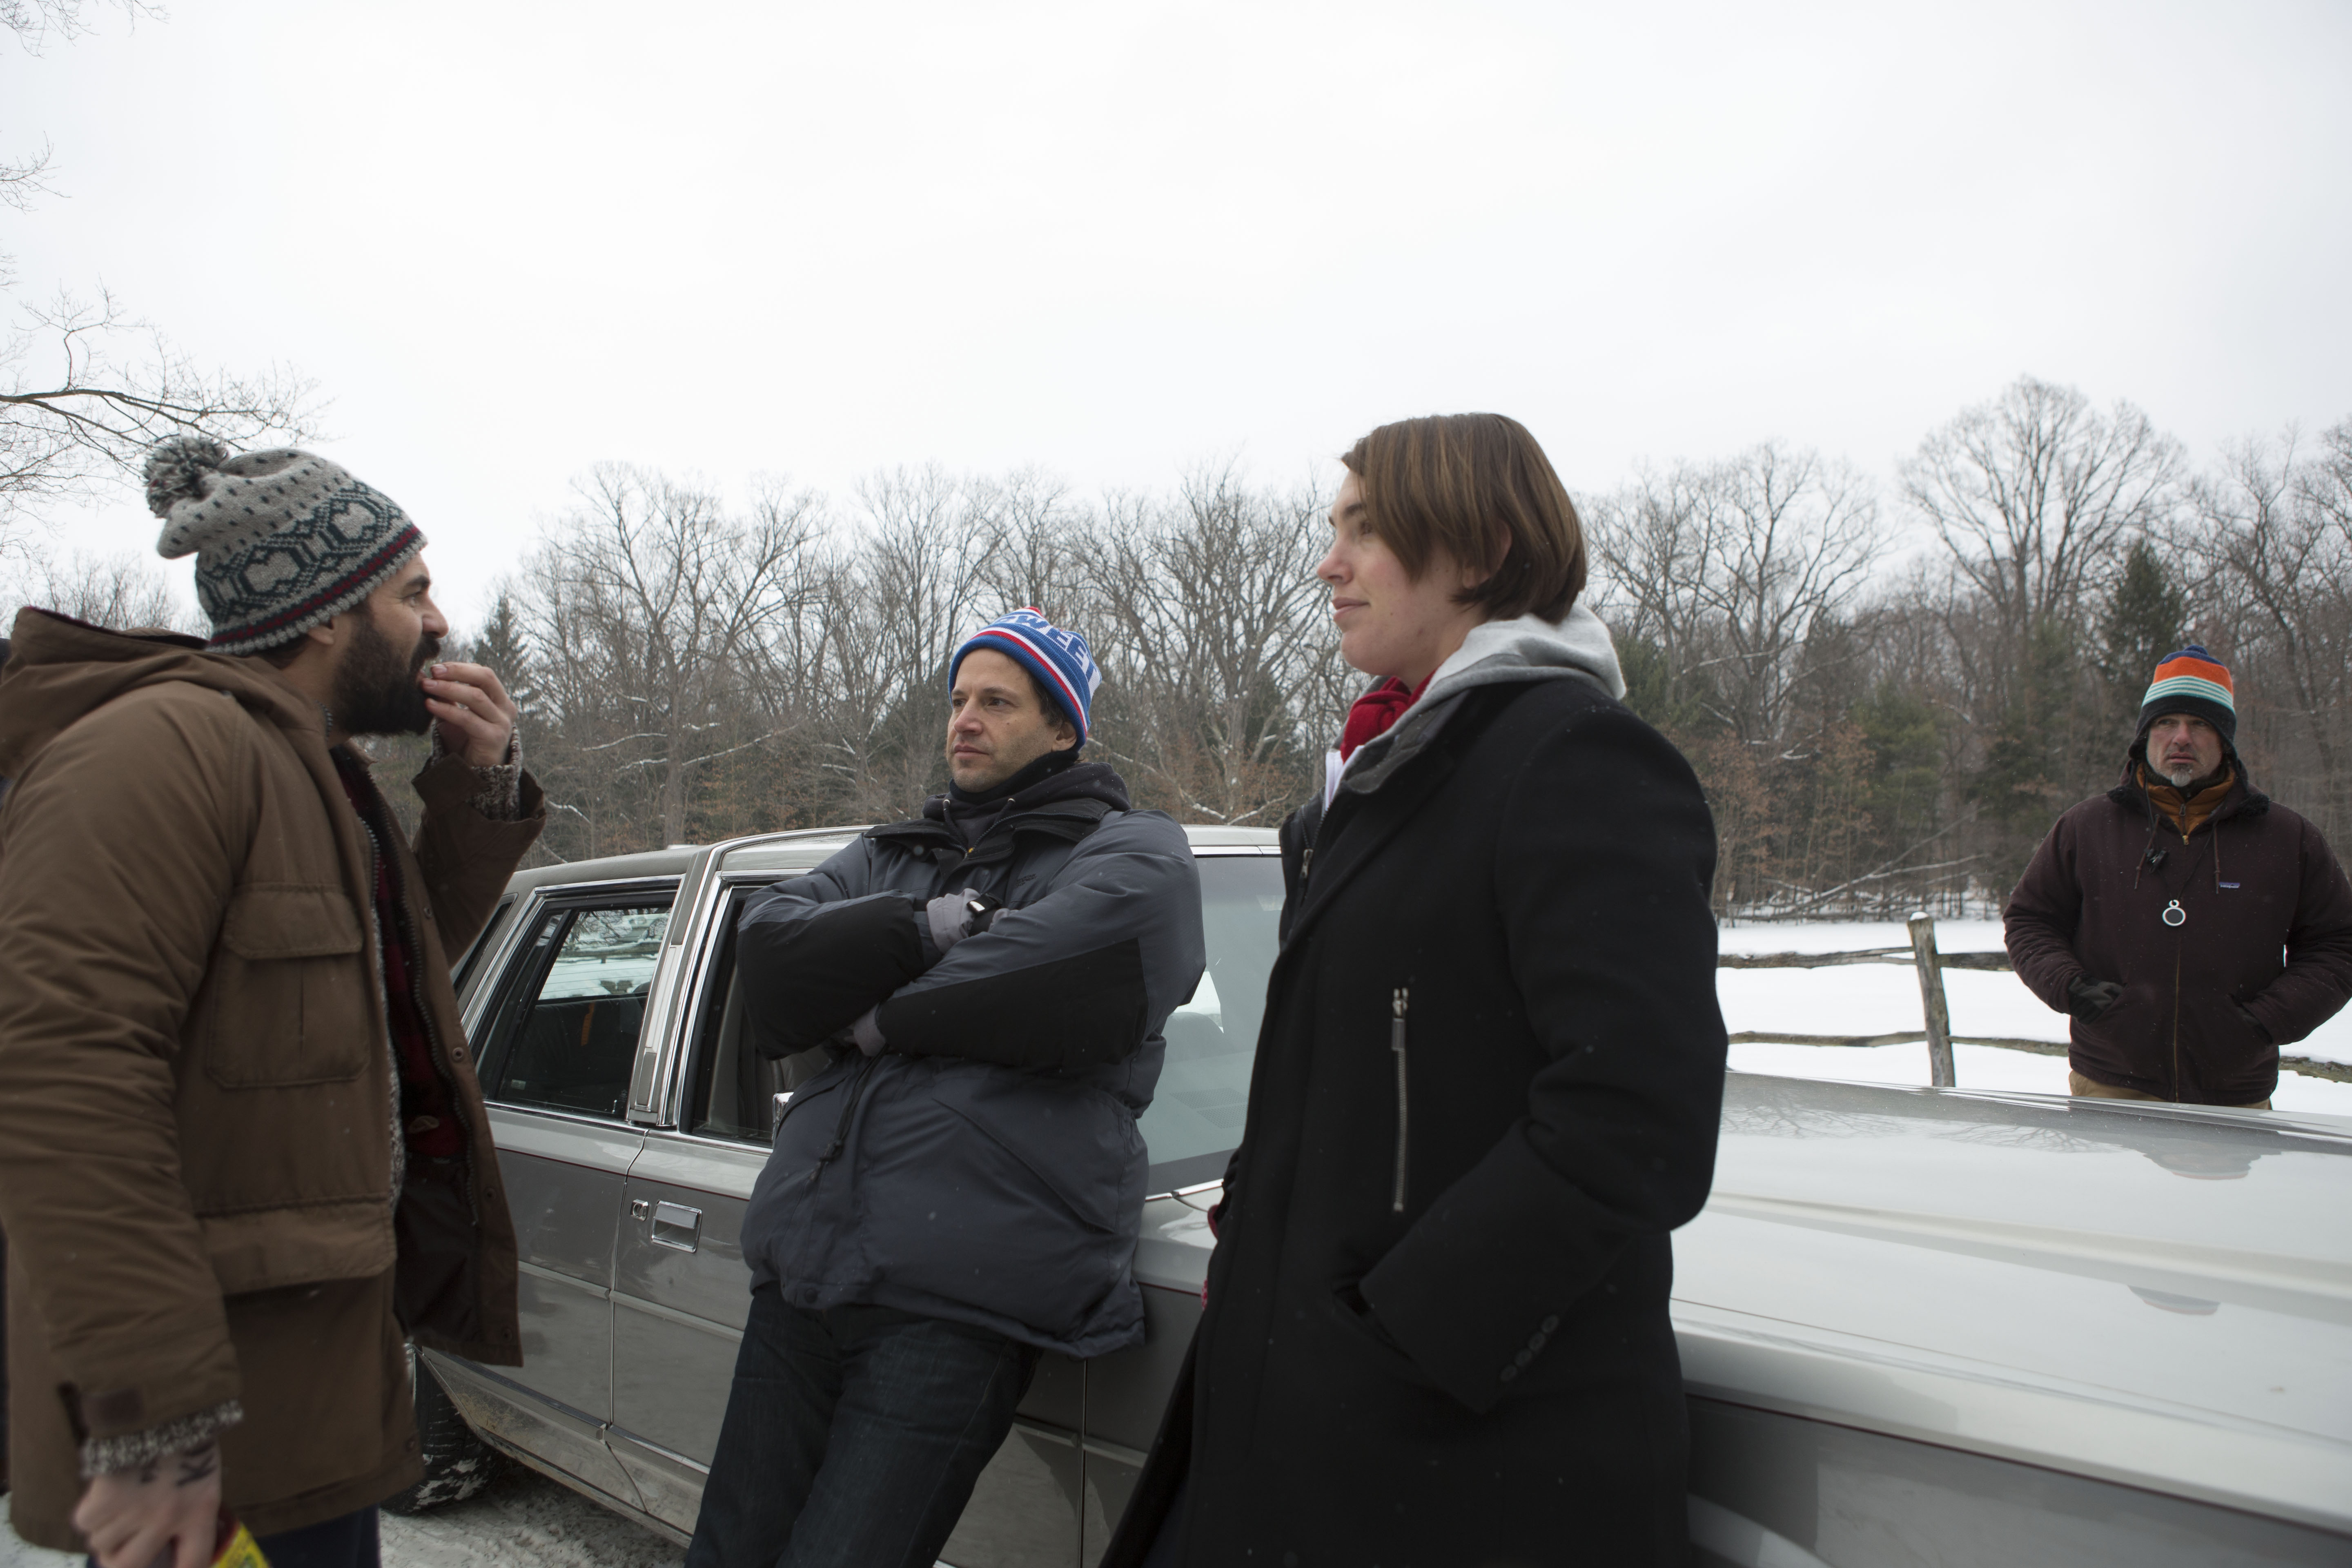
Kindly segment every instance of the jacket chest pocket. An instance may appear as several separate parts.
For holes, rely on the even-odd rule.
[[[256,883],[236,892],[225,921],[200,1037],[206,1074],[223,1088],[285,1087],[350,1080],[365,1068],[376,1028],[375,981],[362,953],[364,932],[357,910],[340,886]]]

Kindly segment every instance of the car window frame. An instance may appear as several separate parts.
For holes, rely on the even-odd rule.
[[[520,987],[528,987],[535,997],[562,947],[561,940],[534,953],[537,935],[550,918],[601,910],[650,909],[666,895],[671,920],[676,918],[680,884],[677,877],[578,884],[556,884],[532,889],[500,940],[497,968],[480,985],[478,1003],[466,1021],[468,1037],[477,1042],[476,1059],[484,1102],[501,1112],[577,1121],[601,1127],[631,1127],[625,1091],[620,1111],[612,1115],[501,1098],[498,1091],[513,1042],[512,1033],[497,1038],[503,1019]],[[655,1021],[649,1008],[633,1052],[643,1049],[643,1029]]]
[[[696,948],[687,982],[692,988],[677,1016],[677,1048],[670,1072],[662,1126],[676,1136],[736,1150],[762,1148],[756,1141],[693,1130],[694,1098],[702,1069],[701,1056],[708,1007],[724,1007],[724,996],[713,996],[718,973],[728,951],[726,913],[740,893],[755,891],[808,873],[804,870],[726,873],[723,869],[698,892],[704,929],[694,938]],[[1239,1139],[1233,1146],[1150,1164],[1147,1178],[1147,1198],[1161,1197],[1206,1185],[1223,1178]],[[1195,861],[1215,858],[1249,858],[1279,860],[1278,845],[1192,845]]]

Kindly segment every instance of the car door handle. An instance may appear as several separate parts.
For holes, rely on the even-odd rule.
[[[653,1243],[692,1253],[698,1249],[702,1212],[698,1209],[663,1201],[653,1206],[651,1237]]]

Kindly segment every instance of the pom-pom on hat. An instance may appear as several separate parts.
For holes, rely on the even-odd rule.
[[[2233,683],[2229,669],[2200,646],[2191,645],[2166,656],[2158,664],[2144,699],[2137,723],[2138,740],[2143,740],[2155,721],[2168,714],[2187,714],[2210,721],[2227,743],[2234,744],[2235,718]]]
[[[1074,724],[1080,748],[1087,742],[1090,702],[1103,678],[1082,635],[1054,626],[1034,605],[1010,614],[977,632],[956,649],[950,666],[950,686],[966,655],[983,648],[1006,655],[1024,666]]]
[[[279,448],[235,455],[207,437],[179,437],[157,444],[146,460],[145,478],[149,509],[165,521],[157,551],[167,560],[194,553],[197,596],[213,626],[210,647],[218,653],[247,654],[282,644],[361,603],[422,548],[425,537],[396,504],[331,461],[301,450]]]

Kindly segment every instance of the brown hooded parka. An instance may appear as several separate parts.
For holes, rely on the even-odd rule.
[[[209,654],[192,638],[113,633],[26,609],[0,686],[0,776],[15,781],[0,808],[0,1220],[7,1236],[14,1527],[29,1542],[72,1551],[79,1439],[140,1434],[236,1399],[245,1417],[222,1436],[224,1501],[259,1534],[294,1529],[381,1501],[420,1474],[404,1370],[404,1334],[482,1363],[518,1363],[515,1240],[446,963],[476,936],[544,817],[538,786],[525,776],[518,821],[490,821],[467,803],[476,779],[461,759],[441,758],[415,781],[425,808],[414,849],[393,839],[395,875],[435,1058],[465,1127],[462,1179],[433,1187],[412,1161],[394,1229],[394,1093],[367,837],[343,794],[317,707],[262,659]]]

